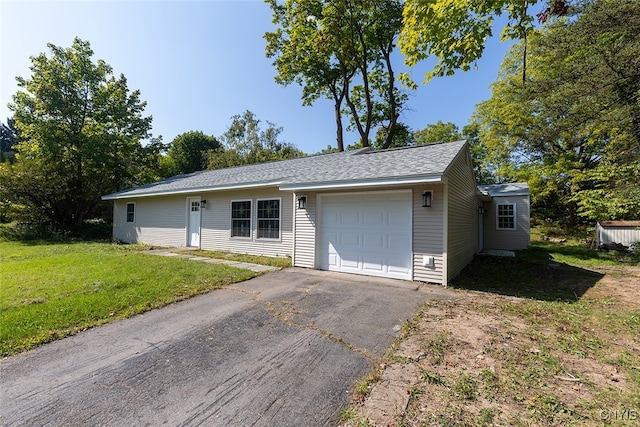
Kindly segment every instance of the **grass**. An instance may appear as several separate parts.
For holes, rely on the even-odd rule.
[[[529,249],[517,252],[515,258],[477,257],[451,285],[458,296],[455,301],[429,301],[403,330],[403,335],[394,345],[395,350],[402,348],[403,340],[418,345],[425,358],[400,360],[392,351],[383,362],[417,364],[423,373],[408,390],[410,401],[404,416],[388,423],[406,426],[439,425],[514,425],[521,426],[544,425],[637,425],[640,418],[640,315],[637,302],[640,295],[636,278],[627,267],[640,267],[638,253],[601,253],[590,249],[576,237],[568,236],[566,242],[558,243],[539,240],[545,230],[536,229]],[[358,409],[362,398],[356,393],[354,406]]]
[[[211,258],[258,264],[282,268],[291,267],[291,259],[284,257],[274,257],[232,253],[223,251],[201,250],[183,250],[175,252],[186,254]]]
[[[131,316],[256,276],[257,273],[228,266],[194,262],[189,260],[154,256],[142,253],[143,247],[118,245],[109,243],[57,243],[42,241],[21,242],[5,241],[0,243],[0,295],[0,356],[11,355],[88,328]]]

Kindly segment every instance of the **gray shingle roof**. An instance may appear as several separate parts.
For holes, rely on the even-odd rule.
[[[175,176],[164,180],[104,196],[103,199],[111,199],[146,196],[160,194],[180,193],[231,188],[246,188],[270,185],[277,185],[284,189],[308,185],[353,182],[415,178],[442,175],[455,157],[465,145],[465,141],[454,142],[376,151],[368,149],[310,156],[280,161],[198,172],[190,174]]]
[[[504,184],[499,184],[479,185],[478,188],[481,192],[486,193],[492,197],[503,196],[529,195],[529,188],[527,183],[506,183]]]

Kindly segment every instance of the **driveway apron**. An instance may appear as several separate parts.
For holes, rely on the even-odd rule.
[[[397,335],[399,325],[409,318],[428,298],[452,298],[451,293],[443,288],[400,281],[293,268],[263,276],[134,317],[90,330],[0,362],[0,425],[101,426],[209,425],[218,426],[335,426],[356,382],[370,371],[377,358],[381,357]]]

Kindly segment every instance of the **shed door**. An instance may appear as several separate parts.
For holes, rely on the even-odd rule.
[[[321,196],[320,201],[321,208],[318,228],[319,242],[319,268],[328,270],[376,276],[412,280],[412,224],[411,191],[404,191],[333,194]]]
[[[201,214],[201,202],[199,197],[195,198],[188,198],[188,219],[187,242],[187,246],[200,247],[200,236]]]

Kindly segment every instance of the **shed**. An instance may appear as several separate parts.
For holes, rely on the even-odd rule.
[[[612,220],[608,221],[599,221],[596,225],[596,238],[597,248],[604,244],[618,243],[623,245],[629,247],[636,242],[640,242],[640,220]]]

